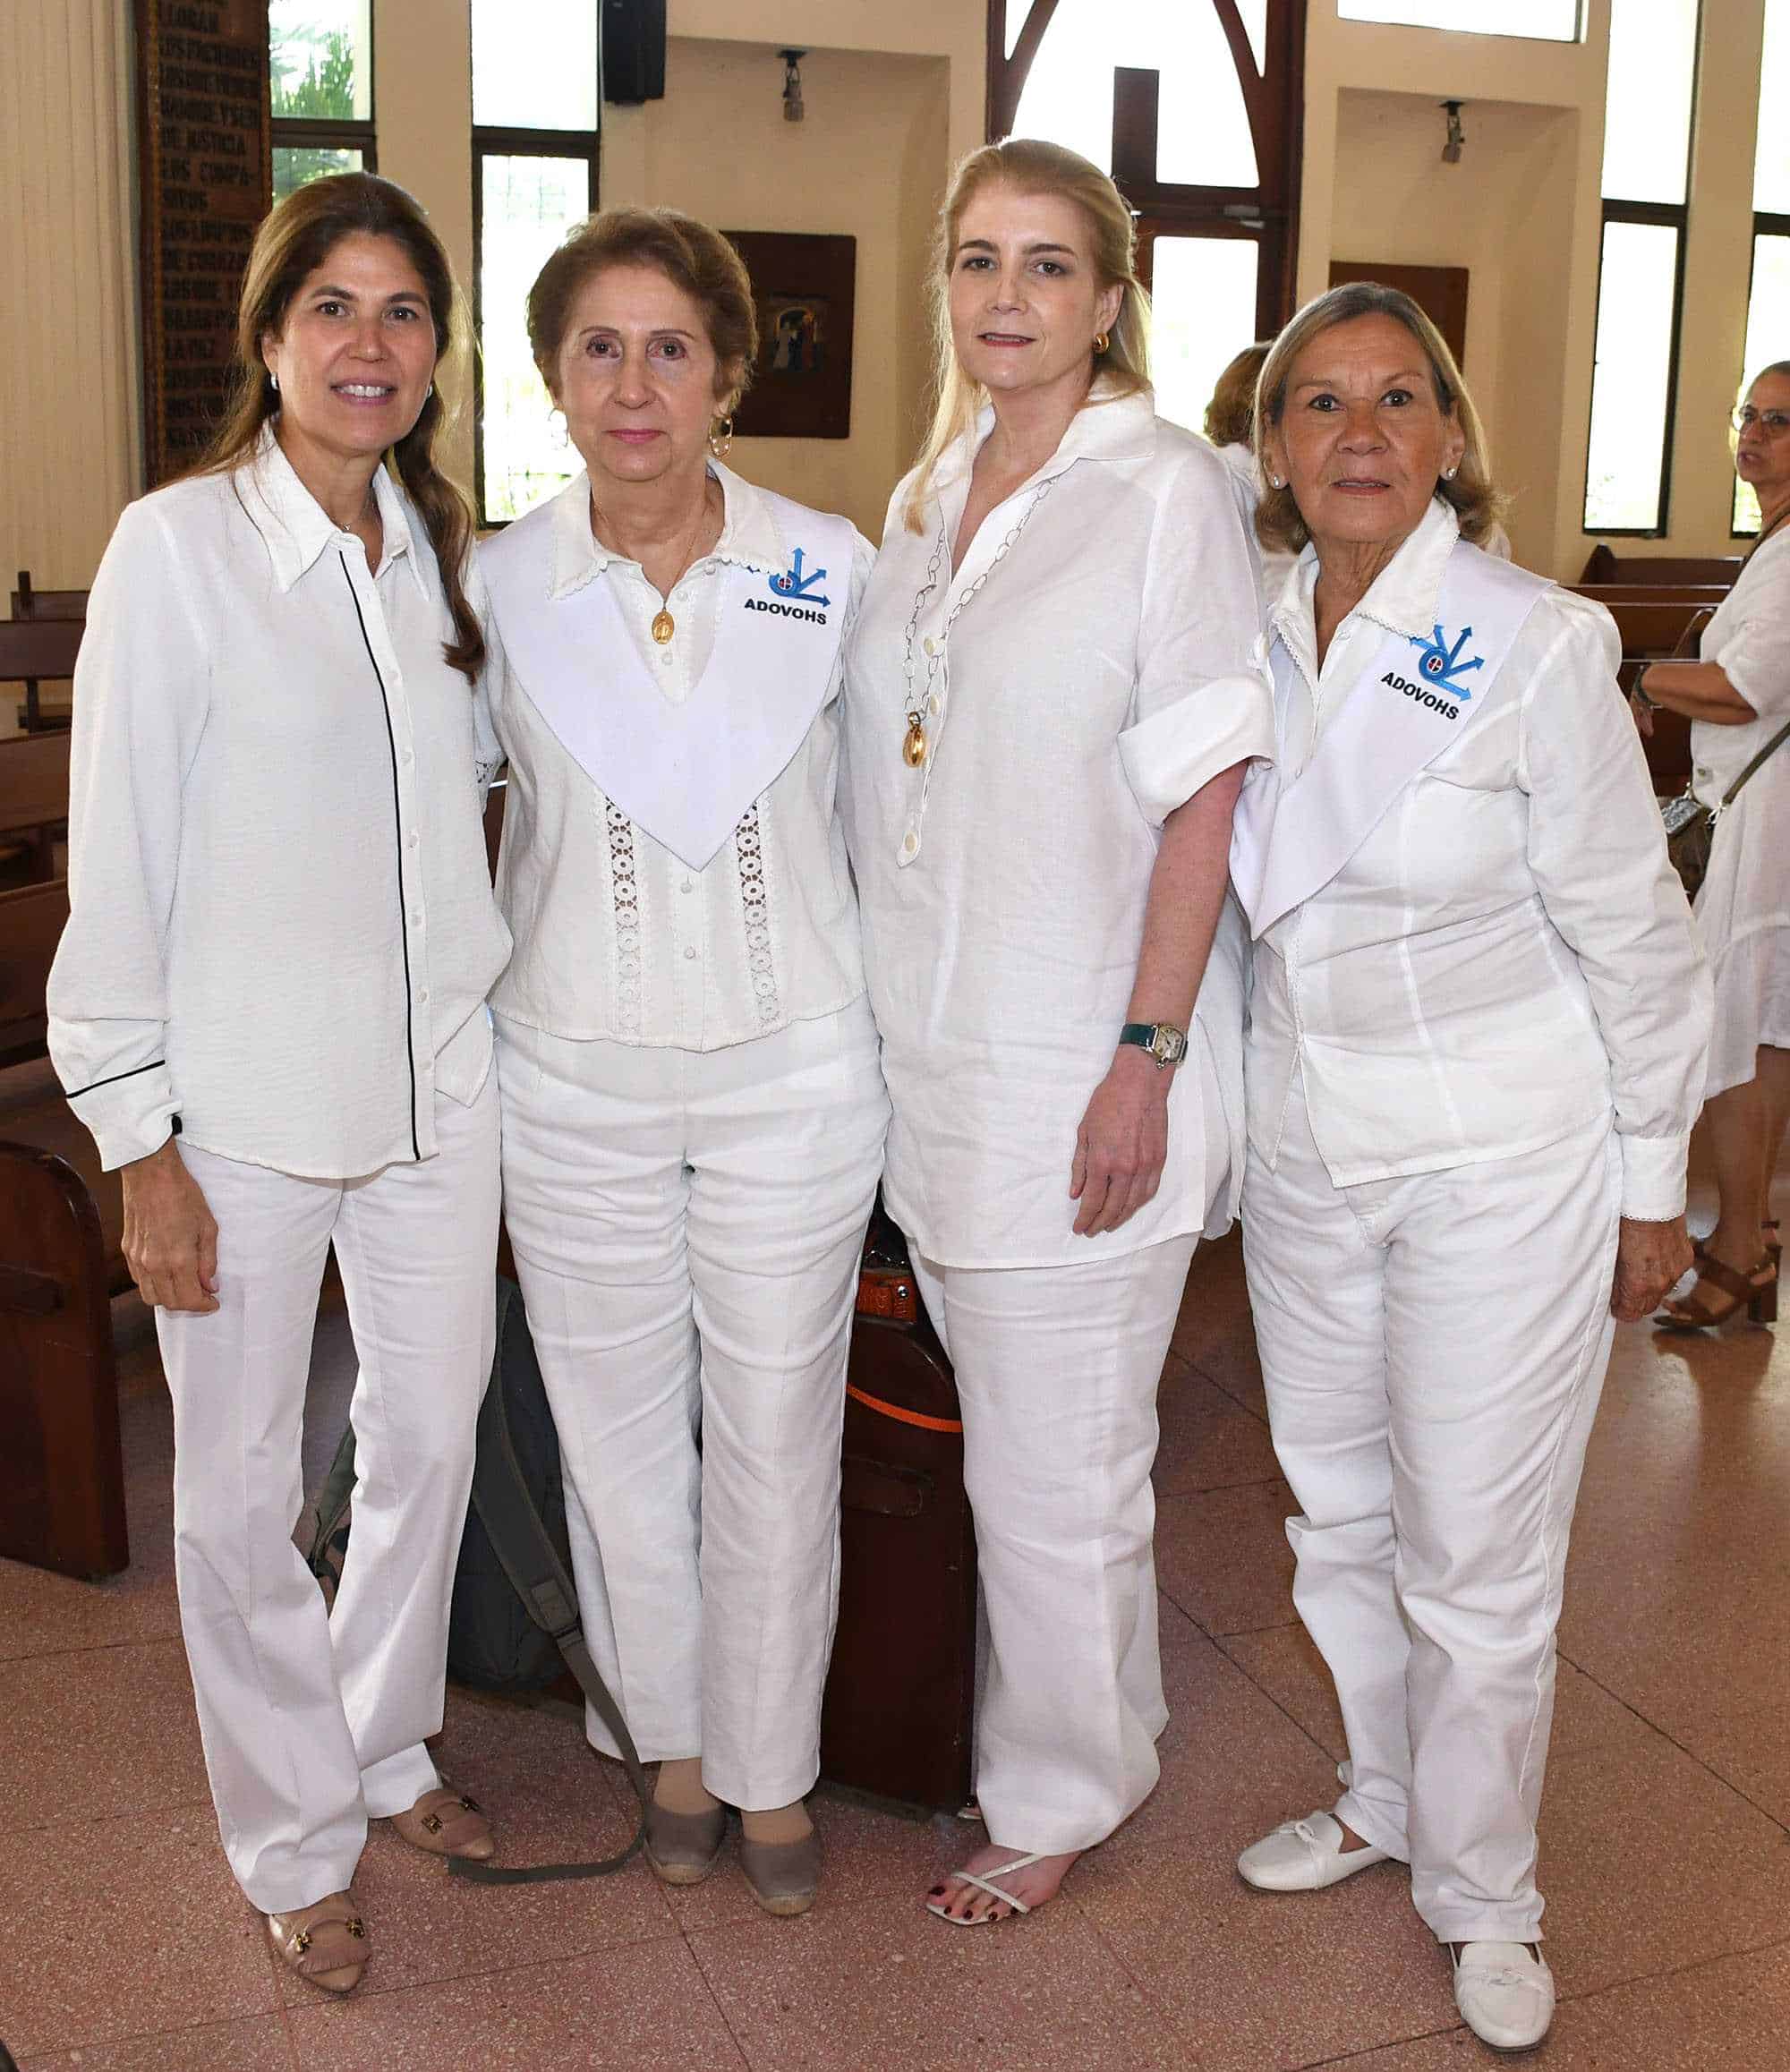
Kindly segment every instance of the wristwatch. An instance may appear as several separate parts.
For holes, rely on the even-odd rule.
[[[1160,1070],[1181,1062],[1188,1048],[1187,1032],[1169,1024],[1128,1023],[1121,1027],[1118,1043],[1144,1048],[1153,1058]]]
[[[1658,703],[1645,690],[1644,678],[1647,672],[1644,665],[1638,674],[1632,686],[1632,695],[1635,702],[1645,712],[1651,713],[1658,709]]]

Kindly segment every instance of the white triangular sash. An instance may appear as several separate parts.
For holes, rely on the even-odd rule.
[[[1257,939],[1284,915],[1326,886],[1354,855],[1406,786],[1504,695],[1500,672],[1530,611],[1550,584],[1495,559],[1463,541],[1456,544],[1445,572],[1430,639],[1390,634],[1318,736],[1304,770],[1283,785],[1278,770],[1257,769],[1247,782],[1233,821],[1231,867],[1233,884]],[[1277,724],[1282,738],[1296,668],[1283,641],[1271,643]]]
[[[854,542],[849,523],[779,499],[778,519],[791,560],[786,570],[738,561],[721,571],[715,638],[707,666],[681,704],[667,699],[631,635],[611,584],[601,576],[558,599],[547,596],[552,533],[524,518],[482,551],[482,562],[504,652],[524,692],[569,754],[621,812],[692,869],[702,870],[798,751],[831,688],[848,603]]]

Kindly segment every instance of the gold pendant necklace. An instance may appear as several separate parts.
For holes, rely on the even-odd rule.
[[[661,608],[651,623],[651,635],[655,643],[663,645],[669,643],[675,632],[675,621],[669,610]]]
[[[909,768],[917,769],[925,762],[928,746],[924,726],[916,715],[909,715],[909,724],[903,740],[902,750],[905,762]]]

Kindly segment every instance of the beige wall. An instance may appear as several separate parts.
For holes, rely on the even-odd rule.
[[[1518,490],[1518,551],[1552,574],[1575,575],[1592,542],[1580,529],[1598,258],[1598,183],[1609,0],[1590,0],[1588,38],[1576,47],[1337,21],[1334,0],[1310,0],[1300,278],[1301,294],[1323,286],[1332,257],[1465,264],[1473,271],[1468,369],[1490,419],[1500,472]],[[606,111],[602,197],[676,202],[746,227],[848,231],[860,241],[853,436],[845,442],[741,441],[741,464],[773,485],[837,506],[872,528],[909,452],[925,380],[925,346],[916,312],[927,223],[950,159],[980,140],[985,85],[982,0],[669,0],[671,97],[644,108]],[[117,510],[140,484],[133,151],[127,6],[119,0],[40,0],[0,8],[0,214],[10,266],[0,312],[0,576],[25,564],[46,586],[87,583]],[[1731,483],[1721,422],[1742,373],[1761,0],[1706,0],[1669,534],[1646,551],[1725,551]],[[467,0],[375,0],[380,166],[423,199],[463,273],[472,260]],[[781,124],[776,48],[806,44],[807,122]],[[1469,151],[1461,167],[1441,166],[1439,99],[1463,98]],[[470,474],[471,425],[462,421],[448,457]]]

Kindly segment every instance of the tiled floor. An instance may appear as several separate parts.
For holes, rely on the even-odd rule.
[[[823,1793],[815,1801],[830,1857],[823,1904],[793,1923],[763,1917],[731,1866],[701,1888],[670,1894],[637,1866],[614,1880],[503,1891],[465,1886],[377,1829],[357,1880],[378,1951],[360,1994],[332,2004],[277,1968],[217,1851],[177,1631],[170,1572],[169,1433],[151,1340],[136,1332],[125,1410],[134,1566],[94,1589],[0,1563],[0,1796],[11,1844],[0,1855],[0,2031],[25,2072],[291,2072],[321,2064],[346,2072],[722,2071],[1121,2072],[1157,2066],[1239,2072],[1348,2064],[1351,2072],[1450,2072],[1492,2060],[1456,2023],[1443,1958],[1411,1912],[1404,1876],[1389,1865],[1315,1897],[1255,1896],[1234,1878],[1233,1853],[1277,1820],[1328,1799],[1340,1730],[1327,1681],[1291,1615],[1283,1515],[1234,1241],[1200,1254],[1164,1384],[1158,1545],[1172,1718],[1157,1795],[1036,1918],[976,1935],[947,1930],[920,1911],[920,1890],[965,1845],[961,1827],[909,1823]],[[1543,1878],[1562,2008],[1544,2060],[1558,2072],[1786,2072],[1790,2037],[1790,1324],[1784,1338],[1746,1326],[1694,1342],[1623,1329],[1585,1482],[1567,1598],[1555,1749],[1544,1817]],[[626,1833],[619,1773],[589,1755],[566,1715],[452,1695],[443,1756],[491,1812],[517,1861],[608,1851]],[[351,1356],[340,1307],[327,1305],[317,1345],[311,1480],[331,1440]]]

